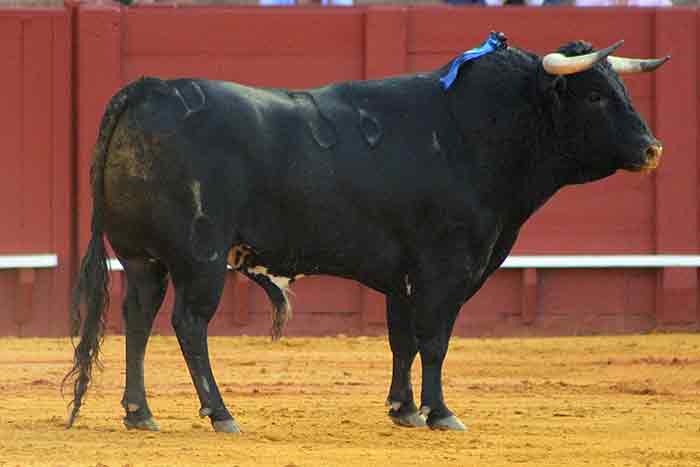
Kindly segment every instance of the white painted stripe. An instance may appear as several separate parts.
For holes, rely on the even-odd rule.
[[[117,258],[111,258],[109,259],[108,260],[108,266],[109,270],[115,272],[124,271],[123,265],[121,264]],[[229,265],[228,268],[230,270],[232,269]]]
[[[695,268],[700,267],[700,255],[535,255],[531,256],[509,256],[500,267],[507,268],[652,268],[675,267],[686,267]]]
[[[563,269],[576,268],[650,268],[679,267],[696,268],[700,267],[700,255],[521,255],[515,255],[507,258],[501,266],[503,268],[559,268]],[[122,266],[117,259],[109,259],[110,269],[114,271],[123,271]]]
[[[0,269],[10,269],[33,268],[53,268],[58,266],[58,258],[56,254],[29,254],[27,255],[0,255]]]

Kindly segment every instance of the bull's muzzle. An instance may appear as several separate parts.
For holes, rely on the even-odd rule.
[[[645,151],[644,157],[645,157],[644,163],[640,166],[639,171],[650,171],[656,169],[659,165],[661,157],[663,151],[663,147],[660,142],[655,142],[649,146]]]

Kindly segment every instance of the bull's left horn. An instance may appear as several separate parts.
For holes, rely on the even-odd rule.
[[[560,53],[551,53],[546,55],[542,60],[542,64],[546,72],[555,75],[566,75],[581,72],[589,69],[599,61],[609,56],[615,50],[625,42],[621,40],[616,43],[604,49],[597,51],[588,54],[570,57]]]
[[[669,60],[671,56],[667,56],[663,58],[653,59],[636,59],[621,57],[611,56],[607,56],[607,59],[613,69],[618,73],[632,73],[649,72],[653,71],[661,66]]]

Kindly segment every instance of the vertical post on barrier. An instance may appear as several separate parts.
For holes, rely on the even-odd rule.
[[[27,335],[24,328],[27,324],[31,323],[34,318],[33,313],[33,305],[34,287],[36,276],[35,270],[31,268],[17,270],[16,301],[14,311],[13,322],[17,324],[17,328],[20,330],[19,337]],[[33,335],[34,333],[29,334]]]
[[[655,73],[654,119],[656,136],[664,143],[664,156],[660,167],[656,172],[656,253],[698,254],[698,221],[697,104],[697,15],[693,14],[694,10],[679,8],[675,9],[657,9],[655,15],[655,49],[657,55],[671,54],[672,58],[664,67]],[[698,325],[698,282],[697,271],[693,269],[665,268],[659,272],[656,303],[657,325],[663,328],[670,328],[692,324]]]
[[[66,2],[62,16],[54,18],[52,48],[54,72],[52,76],[52,102],[53,142],[52,205],[53,249],[59,257],[52,284],[52,308],[47,320],[49,336],[64,336],[69,334],[68,313],[71,298],[70,293],[72,281],[75,276],[75,224],[73,215],[75,211],[74,136],[76,127],[74,117],[74,96],[75,90],[73,78],[74,67],[73,40],[76,7],[74,3]]]
[[[99,130],[102,115],[107,104],[112,96],[122,85],[121,55],[122,49],[122,17],[120,8],[112,5],[81,4],[77,9],[75,42],[76,52],[75,82],[77,123],[76,140],[76,174],[75,179],[77,198],[76,208],[77,238],[76,251],[78,260],[83,255],[90,236],[90,222],[92,211],[92,194],[89,175],[93,149]],[[121,332],[121,319],[120,306],[122,299],[122,277],[120,272],[111,272],[112,285],[110,297],[110,332]]]
[[[119,7],[113,6],[82,4],[78,9],[76,44],[77,51],[77,104],[76,109],[78,126],[77,139],[77,185],[78,203],[77,210],[78,232],[78,248],[81,255],[90,237],[91,197],[89,170],[92,158],[92,149],[96,140],[102,115],[106,105],[111,97],[122,86],[121,59],[121,13]]]
[[[365,14],[365,62],[364,71],[365,79],[377,79],[406,72],[407,68],[407,11],[406,7],[384,6],[373,6],[368,8]]]
[[[52,93],[51,80],[54,74],[52,50],[54,15],[46,15],[20,21],[21,38],[19,44],[22,59],[19,67],[21,86],[13,91],[20,95],[21,109],[15,112],[19,125],[20,151],[12,156],[16,161],[17,170],[12,172],[24,183],[23,194],[17,194],[15,201],[21,206],[17,244],[21,249],[52,248],[53,238],[51,186],[53,178],[53,169],[50,159],[54,153],[53,140],[54,128],[51,120],[52,114],[47,111],[47,103],[51,103]],[[16,305],[15,323],[21,336],[44,335],[48,332],[48,316],[51,311],[41,303],[39,295],[36,301],[32,300],[35,279],[34,272],[20,268],[18,286],[20,299]],[[42,275],[42,290],[46,281],[50,281],[49,276]]]
[[[538,276],[536,268],[523,268],[522,271],[521,294],[521,317],[524,324],[529,325],[533,324],[537,316],[538,306],[537,298],[538,292]]]

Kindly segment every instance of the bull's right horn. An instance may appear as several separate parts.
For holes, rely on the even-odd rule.
[[[655,59],[636,59],[621,57],[611,56],[607,56],[607,59],[613,69],[618,73],[630,73],[651,72],[658,68],[669,60],[671,56],[667,56],[663,58]]]
[[[607,57],[625,42],[621,40],[604,49],[583,55],[569,57],[560,53],[551,53],[546,55],[542,60],[543,69],[553,75],[566,75],[581,72],[589,69],[599,61]]]

